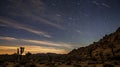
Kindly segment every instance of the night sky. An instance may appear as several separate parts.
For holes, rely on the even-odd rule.
[[[77,48],[91,44],[96,41],[97,41],[105,35],[114,32],[120,25],[120,0],[0,0],[0,54],[9,53],[14,53],[18,46],[23,46],[27,49],[24,51],[28,52],[29,51],[33,53],[44,53],[48,52],[59,53],[67,53],[72,50],[72,49]]]

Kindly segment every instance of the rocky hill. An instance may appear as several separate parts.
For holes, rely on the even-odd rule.
[[[90,46],[82,47],[81,47],[77,49],[75,49],[68,53],[68,57],[71,57],[73,61],[74,59],[77,60],[75,59],[80,60],[86,60],[90,59],[99,60],[104,60],[102,59],[106,60],[110,60],[117,59],[117,61],[119,57],[120,59],[120,26],[115,32],[108,35],[106,35],[101,39],[97,42],[93,42],[95,43],[88,45]]]

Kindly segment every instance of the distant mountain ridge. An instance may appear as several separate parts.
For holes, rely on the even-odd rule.
[[[85,47],[81,47],[77,49],[75,49],[68,53],[68,56],[74,59],[81,59],[79,58],[84,59],[89,59],[93,58],[97,60],[101,60],[102,59],[107,60],[114,57],[120,57],[120,26],[115,32],[108,35],[106,35],[101,39],[97,42],[93,42],[93,44],[91,44]]]

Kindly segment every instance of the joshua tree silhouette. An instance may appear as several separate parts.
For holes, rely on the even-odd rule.
[[[18,55],[22,55],[24,51],[25,48],[23,47],[19,47],[21,48],[17,48],[17,53]]]
[[[20,55],[22,55],[24,51],[25,48],[24,47],[20,47]]]
[[[23,52],[24,54],[24,49],[26,48],[23,47],[19,47],[18,49],[17,47],[17,52],[18,58],[18,62],[21,60],[22,56]]]

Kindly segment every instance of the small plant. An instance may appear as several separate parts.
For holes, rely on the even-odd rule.
[[[39,64],[45,64],[45,62],[39,62]]]
[[[50,67],[56,67],[55,63],[51,62],[48,62],[46,65]]]
[[[23,60],[22,60],[18,63],[21,65],[25,65],[27,62]]]
[[[116,61],[112,62],[116,65],[119,65],[119,62]]]
[[[6,61],[0,60],[0,65],[4,64],[5,62]]]
[[[104,59],[103,52],[100,52],[99,55],[102,62],[103,63],[104,63]]]
[[[36,65],[32,63],[33,64],[28,63],[30,64],[27,64],[23,67],[36,67]]]
[[[73,67],[83,67],[79,64],[74,64]]]
[[[114,67],[114,65],[110,64],[103,64],[103,67]]]
[[[66,65],[71,65],[72,63],[71,62],[67,62]]]
[[[16,64],[12,67],[20,67],[20,64]]]
[[[96,65],[92,65],[91,67],[96,67]]]
[[[36,67],[36,65],[35,64],[31,64],[30,67]]]
[[[85,67],[90,67],[88,65],[84,65],[86,66],[82,66]]]

